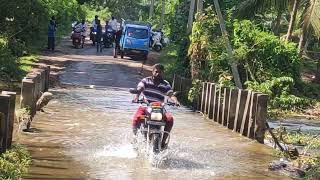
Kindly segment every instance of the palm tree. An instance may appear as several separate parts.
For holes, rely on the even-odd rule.
[[[304,46],[307,38],[308,30],[309,32],[311,27],[317,37],[320,37],[320,0],[305,0],[303,3],[304,7],[303,16],[302,14],[303,20],[301,32],[299,45],[298,47],[300,56],[302,55]]]
[[[290,21],[287,33],[286,40],[287,42],[291,40],[292,34],[294,28],[294,24],[296,20],[296,16],[298,11],[300,0],[294,0],[294,2],[293,9],[292,9]]]
[[[273,30],[276,35],[279,35],[279,31],[281,18],[283,14],[287,9],[288,5],[292,0],[246,0],[242,2],[236,7],[236,16],[244,18],[250,18],[254,17],[254,15],[258,13],[262,13],[268,11],[268,10],[273,8],[277,11],[276,24]]]

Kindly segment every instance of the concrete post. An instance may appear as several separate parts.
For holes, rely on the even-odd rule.
[[[257,98],[257,107],[256,111],[255,128],[255,138],[258,142],[263,144],[264,142],[264,138],[266,127],[267,106],[268,100],[268,96],[265,94],[259,94]]]
[[[10,97],[11,96],[7,95],[0,94],[0,105],[1,103],[0,109],[0,113],[2,113],[3,114],[1,120],[2,118],[0,125],[1,125],[0,130],[0,142],[1,140],[0,149],[0,153],[1,153],[5,152],[7,148],[8,134],[9,119],[10,113]]]
[[[15,106],[16,96],[16,92],[2,91],[2,94],[7,95],[11,96],[10,97],[10,105],[9,120],[8,129],[9,127],[8,132],[8,142],[7,144],[8,148],[11,148],[13,137],[13,133],[15,118]]]
[[[34,116],[35,112],[36,100],[34,98],[35,84],[33,80],[31,79],[23,79],[22,81],[21,98],[20,107],[23,108],[30,108],[32,118]]]
[[[40,68],[44,70],[44,89],[43,93],[44,92],[48,91],[49,87],[49,78],[50,70],[50,66],[44,65],[40,66]]]
[[[2,145],[4,141],[4,132],[5,134],[3,127],[5,127],[5,120],[6,122],[5,116],[4,114],[0,112],[0,153],[6,152],[5,151],[5,150],[2,146]]]

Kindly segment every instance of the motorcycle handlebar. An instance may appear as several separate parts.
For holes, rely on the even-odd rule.
[[[138,100],[136,103],[133,99],[132,102],[132,103],[143,104],[151,105],[150,104],[150,103],[143,100]],[[178,105],[172,102],[166,102],[161,104],[164,104],[162,105],[174,106],[178,106]]]

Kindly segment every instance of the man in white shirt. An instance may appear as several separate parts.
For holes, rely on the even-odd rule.
[[[95,18],[92,22],[92,27],[96,30],[97,29],[97,25],[98,15],[95,15]]]
[[[112,17],[108,24],[112,29],[115,33],[118,29],[117,27],[118,25],[117,21],[114,17],[113,15]]]
[[[81,23],[81,32],[83,37],[87,36],[86,35],[87,27],[87,25],[84,19],[83,19]]]

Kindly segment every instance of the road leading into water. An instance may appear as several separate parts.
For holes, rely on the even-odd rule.
[[[21,135],[20,142],[28,147],[33,157],[33,164],[28,175],[24,179],[117,179],[133,180],[150,179],[274,179],[286,179],[286,177],[267,170],[268,163],[275,158],[270,148],[243,137],[207,120],[203,119],[199,114],[195,113],[184,107],[174,107],[167,109],[174,114],[175,122],[168,152],[160,156],[156,166],[145,154],[134,151],[131,142],[132,133],[131,128],[131,119],[134,111],[139,107],[135,104],[131,104],[132,95],[128,94],[128,88],[135,87],[141,77],[139,73],[140,62],[129,59],[113,59],[111,49],[105,51],[101,54],[97,54],[94,47],[87,46],[83,49],[73,50],[68,44],[63,42],[59,56],[51,55],[52,60],[67,60],[69,64],[60,77],[61,87],[49,90],[54,94],[54,99],[48,105],[43,113],[38,113],[32,124],[33,132]]]

